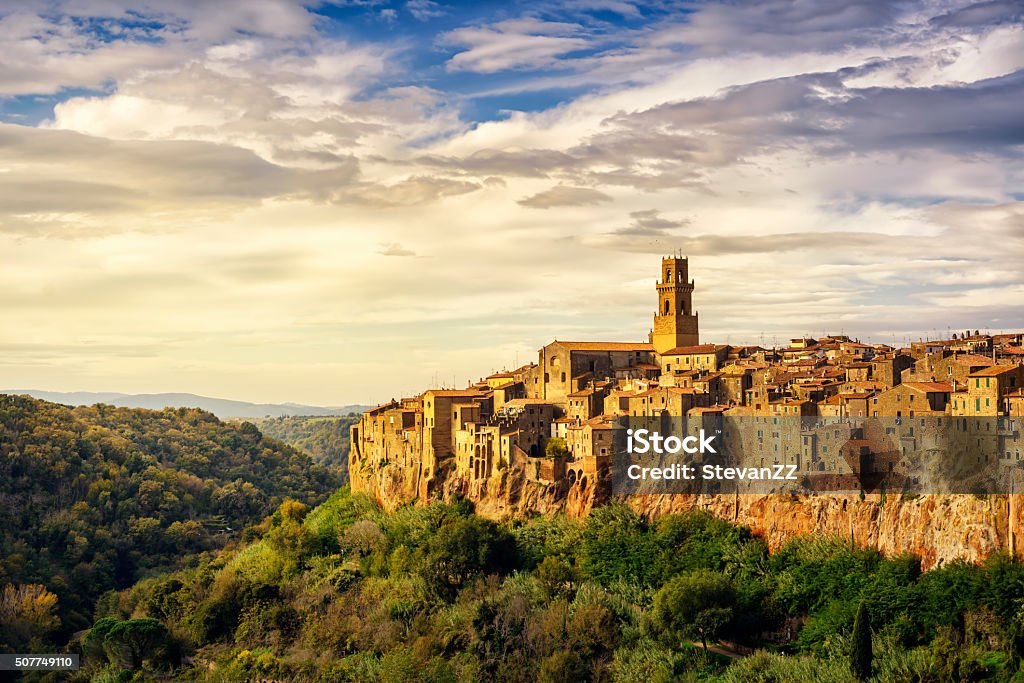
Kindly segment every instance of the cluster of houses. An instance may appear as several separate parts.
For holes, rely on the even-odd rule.
[[[692,287],[686,258],[666,257],[657,283],[658,305],[649,341],[643,343],[554,341],[539,350],[537,362],[489,376],[463,389],[430,389],[417,396],[389,402],[367,411],[352,428],[350,469],[396,465],[413,470],[419,496],[427,497],[449,476],[476,483],[509,472],[542,484],[566,483],[585,489],[605,483],[623,418],[656,422],[680,418],[704,421],[737,415],[756,441],[759,464],[796,464],[803,473],[897,467],[900,454],[926,447],[926,427],[944,426],[962,431],[962,446],[1007,464],[1020,462],[1024,451],[1019,428],[1024,419],[1024,334],[956,333],[950,339],[911,343],[907,348],[862,343],[844,336],[791,339],[786,349],[698,343],[697,315],[691,306]],[[863,432],[863,427],[836,428],[869,417],[898,418],[880,437],[890,445],[880,451],[878,436]]]

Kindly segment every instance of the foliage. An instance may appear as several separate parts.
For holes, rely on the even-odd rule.
[[[568,447],[565,439],[561,437],[552,437],[547,440],[545,448],[545,454],[549,457],[558,457],[568,455]]]
[[[296,448],[309,455],[313,462],[336,469],[341,473],[343,483],[347,483],[347,464],[350,447],[350,427],[359,421],[359,415],[350,415],[335,417],[311,417],[291,416],[256,419],[252,420],[262,433]]]
[[[107,425],[91,427],[114,445],[98,446],[87,459],[71,447],[93,443],[83,432],[56,452],[80,471],[86,464],[105,463],[99,475],[117,495],[94,499],[101,518],[120,533],[106,541],[122,553],[81,557],[99,566],[108,559],[125,564],[105,584],[84,584],[72,620],[92,611],[93,627],[80,642],[87,666],[76,680],[159,680],[205,681],[854,681],[850,660],[871,639],[873,681],[1020,681],[1024,661],[1024,566],[1012,557],[995,556],[976,566],[961,561],[922,573],[918,558],[880,553],[828,538],[795,539],[771,554],[748,530],[695,511],[646,520],[624,504],[596,508],[584,521],[559,515],[495,522],[478,516],[463,499],[382,510],[366,497],[342,489],[316,507],[315,487],[295,496],[287,483],[293,462],[311,468],[308,458],[262,438],[254,426],[230,427],[191,411],[136,414],[131,410],[115,419],[101,406]],[[7,548],[0,618],[23,626],[19,639],[49,639],[57,645],[74,567],[63,569],[57,548],[74,548],[69,535],[49,535],[60,514],[41,515],[16,533],[44,539],[34,554],[25,545]],[[256,482],[258,449],[278,458],[279,481],[262,480],[263,502],[248,513],[212,512],[211,500],[182,487],[169,492],[188,503],[189,514],[150,509],[140,486],[159,474],[174,482],[176,463],[218,447],[224,472],[247,458],[250,480]],[[25,427],[3,433],[3,468],[24,477],[20,469],[33,441]],[[206,515],[217,514],[221,524],[245,525],[241,541],[219,547]],[[165,420],[163,446],[146,438],[148,420]],[[56,567],[53,584],[31,580],[27,567]],[[159,449],[194,442],[196,450],[175,456]],[[93,498],[61,514],[88,516]],[[67,408],[47,409],[73,422],[84,418]],[[209,479],[210,495],[231,482]],[[198,540],[179,525],[197,522]],[[125,586],[99,595],[98,588]]]
[[[107,617],[97,621],[85,636],[84,649],[97,659],[101,653],[111,663],[130,670],[139,669],[146,660],[155,660],[168,661],[174,658],[172,650],[172,641],[169,630],[160,621],[150,618],[143,618],[123,620]]]
[[[57,596],[39,584],[18,585],[8,584],[0,592],[0,633],[3,633],[9,647],[23,652],[30,651],[40,645],[43,638],[60,625],[60,620],[56,614]]]
[[[706,653],[709,640],[715,642],[731,621],[736,600],[735,591],[729,579],[723,575],[704,570],[694,572],[677,576],[669,581],[655,594],[650,615],[654,628],[665,634],[673,644],[678,645],[692,638],[699,639]]]
[[[850,656],[851,671],[857,679],[862,681],[871,678],[873,657],[872,648],[871,631],[869,617],[864,601],[859,604],[854,622]]]
[[[139,410],[101,405],[73,408],[24,397],[0,395],[0,522],[0,585],[40,585],[57,597],[58,639],[90,625],[95,602],[106,591],[125,588],[149,574],[188,565],[196,554],[221,548],[248,526],[259,521],[288,498],[315,505],[338,487],[338,478],[296,450],[264,437],[252,424],[229,425],[207,412],[193,409]],[[17,628],[0,628],[0,652],[13,647],[25,636]],[[52,630],[53,623],[38,627],[40,634]]]

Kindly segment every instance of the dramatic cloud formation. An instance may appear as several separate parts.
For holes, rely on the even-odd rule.
[[[605,193],[594,189],[566,186],[557,186],[518,201],[521,206],[543,209],[562,206],[578,206],[593,205],[612,201],[612,197]]]
[[[449,384],[534,358],[535,348],[553,338],[642,339],[650,328],[657,258],[677,250],[690,255],[704,340],[767,343],[796,334],[837,331],[892,343],[958,329],[1024,329],[1024,10],[1011,0],[881,3],[776,0],[686,5],[599,0],[473,6],[429,0],[322,3],[274,0],[228,7],[210,2],[28,0],[0,11],[0,372],[1,384],[57,390],[187,391],[252,400],[334,404],[370,402],[420,390],[435,376]]]

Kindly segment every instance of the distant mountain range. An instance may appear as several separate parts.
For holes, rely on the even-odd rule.
[[[25,395],[55,403],[75,406],[102,403],[120,407],[153,409],[158,410],[168,407],[193,407],[208,411],[223,419],[233,418],[299,416],[339,416],[366,410],[372,406],[354,405],[335,407],[310,406],[295,403],[263,404],[207,397],[188,393],[131,394],[107,392],[56,392],[27,389],[0,390],[2,394]]]

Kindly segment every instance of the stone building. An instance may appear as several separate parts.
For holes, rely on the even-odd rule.
[[[697,316],[692,306],[693,284],[685,257],[666,257],[661,261],[653,326],[647,343],[554,341],[538,350],[537,362],[490,375],[464,389],[429,389],[419,396],[393,400],[365,412],[351,430],[350,472],[354,482],[372,481],[407,500],[459,493],[473,498],[490,489],[525,490],[535,486],[524,499],[537,500],[539,490],[593,503],[604,500],[619,418],[628,416],[655,429],[685,416],[688,430],[710,425],[725,426],[725,417],[740,417],[736,437],[746,439],[753,465],[795,464],[802,473],[840,478],[861,478],[897,471],[904,453],[927,445],[923,420],[932,417],[936,426],[953,427],[953,438],[978,465],[998,459],[1002,464],[1016,464],[1024,447],[1020,437],[1024,414],[1024,335],[967,335],[948,340],[914,342],[909,350],[866,344],[838,334],[818,339],[799,337],[782,350],[699,342]],[[873,417],[921,418],[883,425],[855,418]],[[545,447],[553,437],[565,439],[565,452]]]
[[[688,258],[678,257],[663,257],[661,267],[661,281],[656,284],[658,299],[658,306],[655,313],[650,339],[652,346],[657,353],[664,354],[673,349],[699,345],[698,316],[692,305],[693,281],[688,278]]]
[[[564,406],[568,403],[568,396],[600,380],[615,379],[617,370],[643,365],[654,365],[654,348],[648,343],[608,342],[572,342],[556,340],[539,350],[539,366],[542,370],[535,378],[535,388],[528,387],[528,396]]]

